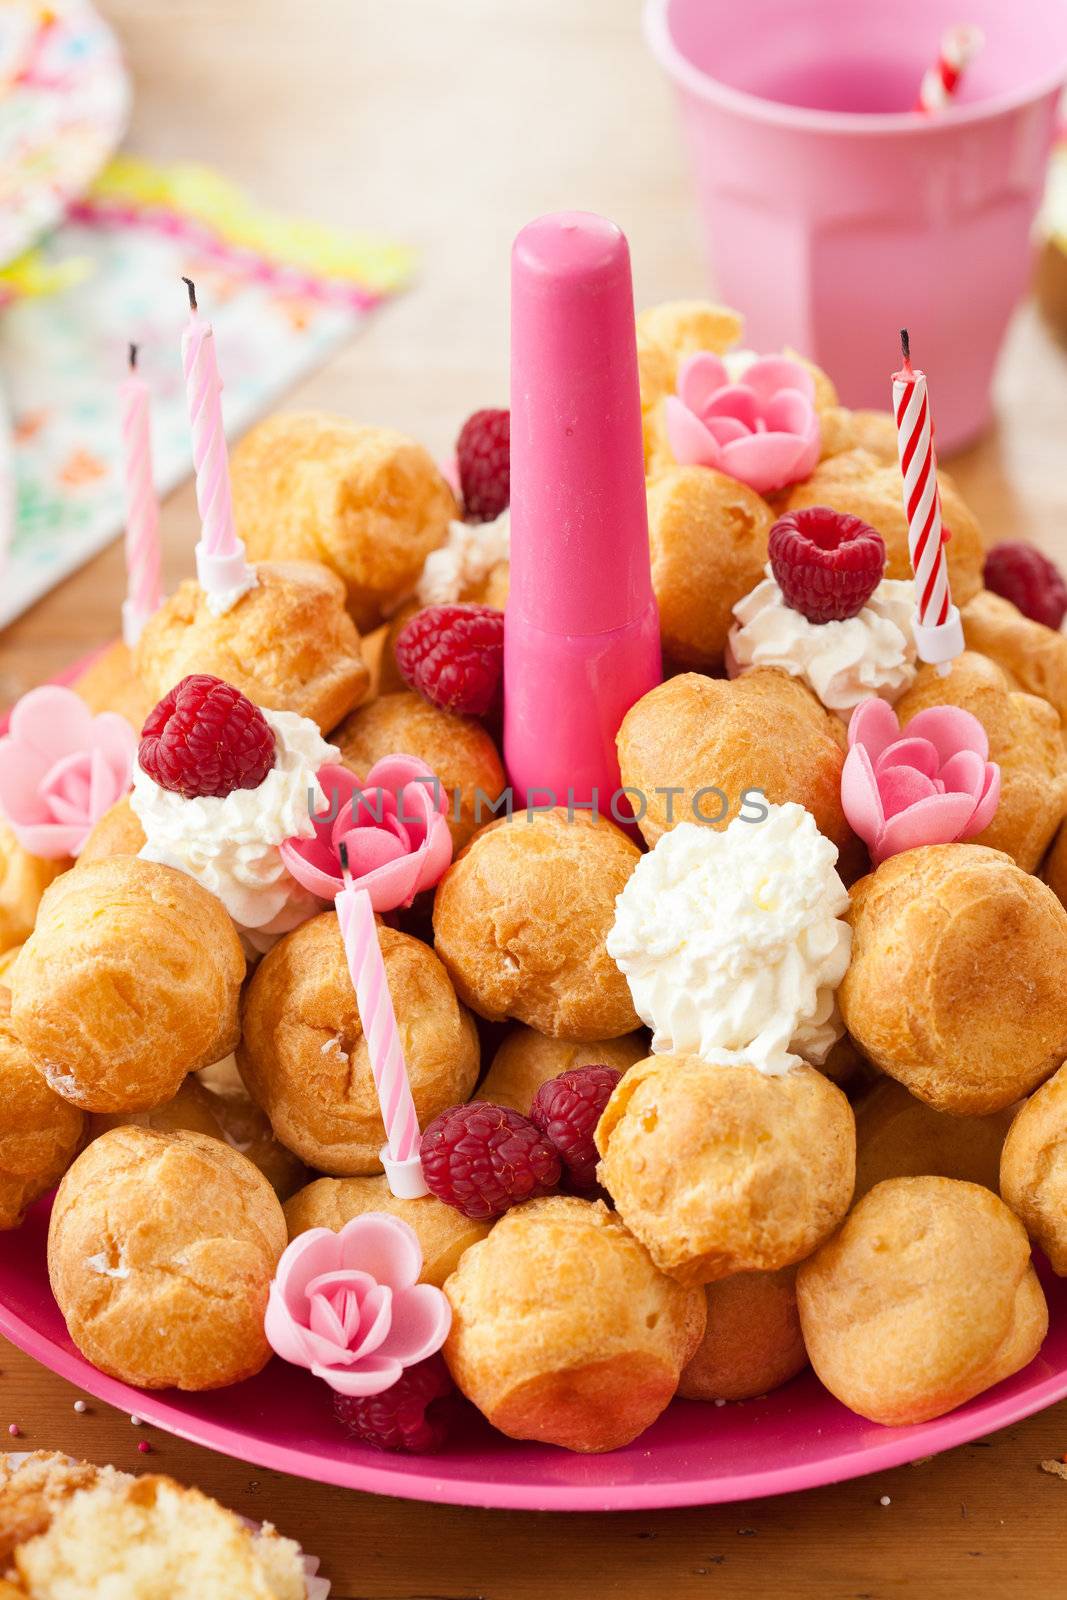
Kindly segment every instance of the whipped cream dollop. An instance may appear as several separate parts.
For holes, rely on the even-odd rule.
[[[251,949],[262,954],[276,938],[307,920],[321,908],[321,902],[289,875],[278,849],[285,839],[314,837],[312,814],[326,809],[326,798],[318,782],[317,771],[338,758],[339,751],[324,740],[314,722],[291,712],[262,710],[276,740],[275,765],[256,789],[238,789],[223,797],[188,798],[160,787],[139,765],[135,769],[131,804],[142,825],[147,841],[139,856],[184,871],[221,900]]]
[[[768,565],[765,579],[732,608],[737,620],[728,634],[727,667],[731,677],[750,667],[777,667],[806,682],[826,708],[847,720],[857,703],[873,694],[893,704],[911,685],[916,675],[916,650],[912,626],[915,604],[912,581],[883,579],[856,617],[816,624],[788,605]]]
[[[427,556],[416,590],[416,598],[422,606],[455,603],[484,584],[493,568],[510,557],[510,515],[506,508],[494,521],[486,523],[469,523],[452,520],[446,543]]]
[[[686,822],[661,837],[652,851],[641,859],[616,902],[616,920],[607,940],[607,949],[626,978],[638,1013],[654,1031],[653,1051],[698,1055],[714,1065],[750,1065],[769,1075],[780,1075],[802,1061],[819,1065],[844,1031],[834,996],[851,959],[851,930],[842,920],[850,898],[836,870],[837,847],[820,833],[811,814],[798,804],[769,805],[767,819],[755,823],[736,817],[722,833]]]

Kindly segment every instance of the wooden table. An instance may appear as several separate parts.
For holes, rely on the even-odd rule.
[[[668,91],[643,53],[636,0],[179,0],[104,0],[127,43],[138,92],[130,146],[154,158],[207,160],[272,204],[346,224],[373,224],[415,242],[423,252],[422,281],[294,397],[409,431],[442,453],[471,409],[506,401],[507,258],[513,232],[535,213],[574,204],[612,214],[630,235],[639,303],[704,292],[705,279]],[[571,1518],[458,1510],[362,1497],[259,1471],[178,1442],[95,1403],[76,1416],[75,1391],[12,1350],[0,1347],[0,1424],[18,1420],[27,1446],[56,1448],[130,1468],[153,1466],[200,1486],[244,1514],[269,1518],[322,1556],[337,1597],[485,1597],[489,1600],[579,1594],[763,1597],[1010,1596],[1015,1600],[1061,1593],[1067,1482],[1039,1471],[1039,1461],[1067,1452],[1067,1404],[990,1439],[911,1468],[787,1499],[675,1513]],[[990,538],[1031,537],[1067,560],[1067,476],[1063,464],[1067,363],[1029,310],[1020,313],[1001,372],[997,431],[953,465]],[[0,706],[115,632],[123,563],[113,547],[0,637]],[[188,572],[196,521],[190,488],[176,493],[164,512],[168,583]]]

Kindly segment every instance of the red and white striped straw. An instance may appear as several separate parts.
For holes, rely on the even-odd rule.
[[[912,367],[907,329],[901,331],[903,366],[893,377],[893,400],[908,529],[909,547],[916,588],[916,612],[913,626],[919,659],[937,665],[939,674],[945,676],[950,662],[965,648],[959,610],[952,604],[944,545],[944,534],[926,374]]]
[[[914,109],[925,114],[935,115],[945,110],[952,100],[963,74],[984,47],[985,37],[981,28],[975,25],[961,24],[948,28],[942,36],[938,60],[924,74]]]

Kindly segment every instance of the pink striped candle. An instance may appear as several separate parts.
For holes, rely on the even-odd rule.
[[[409,1082],[370,897],[366,890],[354,888],[348,867],[346,846],[341,846],[345,886],[336,897],[335,905],[387,1138],[380,1155],[391,1191],[398,1198],[417,1198],[428,1193],[420,1158],[421,1134]]]
[[[207,597],[209,607],[216,615],[227,611],[257,582],[254,568],[247,564],[245,546],[236,534],[232,509],[228,454],[221,403],[222,384],[217,364],[212,324],[199,318],[195,285],[186,278],[191,316],[182,337],[182,358],[192,439],[197,498],[202,530],[196,553],[198,579]]]
[[[128,647],[135,647],[145,623],[158,608],[161,598],[161,552],[159,536],[159,507],[154,484],[150,427],[150,390],[137,371],[137,344],[129,344],[129,373],[120,390],[121,429],[125,469],[127,595],[122,607],[123,638]]]
[[[928,115],[935,115],[945,110],[951,103],[964,72],[984,47],[985,39],[982,29],[974,25],[961,24],[948,28],[942,36],[938,60],[923,76],[915,109]]]
[[[926,374],[912,367],[907,329],[901,332],[903,368],[893,376],[893,399],[911,559],[916,584],[916,608],[913,627],[919,659],[936,665],[939,676],[947,675],[951,661],[965,649],[960,613],[951,600],[933,436]]]

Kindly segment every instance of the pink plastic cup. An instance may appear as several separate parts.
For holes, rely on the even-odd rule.
[[[746,343],[764,352],[791,345],[831,373],[847,405],[887,409],[899,327],[908,325],[917,357],[930,375],[941,450],[957,448],[974,438],[989,422],[993,365],[1009,319],[1029,280],[1033,220],[1040,201],[1060,86],[1067,77],[1067,4],[1062,0],[805,0],[647,0],[644,23],[651,48],[676,85],[718,294],[746,315]],[[986,34],[986,48],[966,74],[953,107],[934,119],[909,110],[946,25],[977,23]]]

